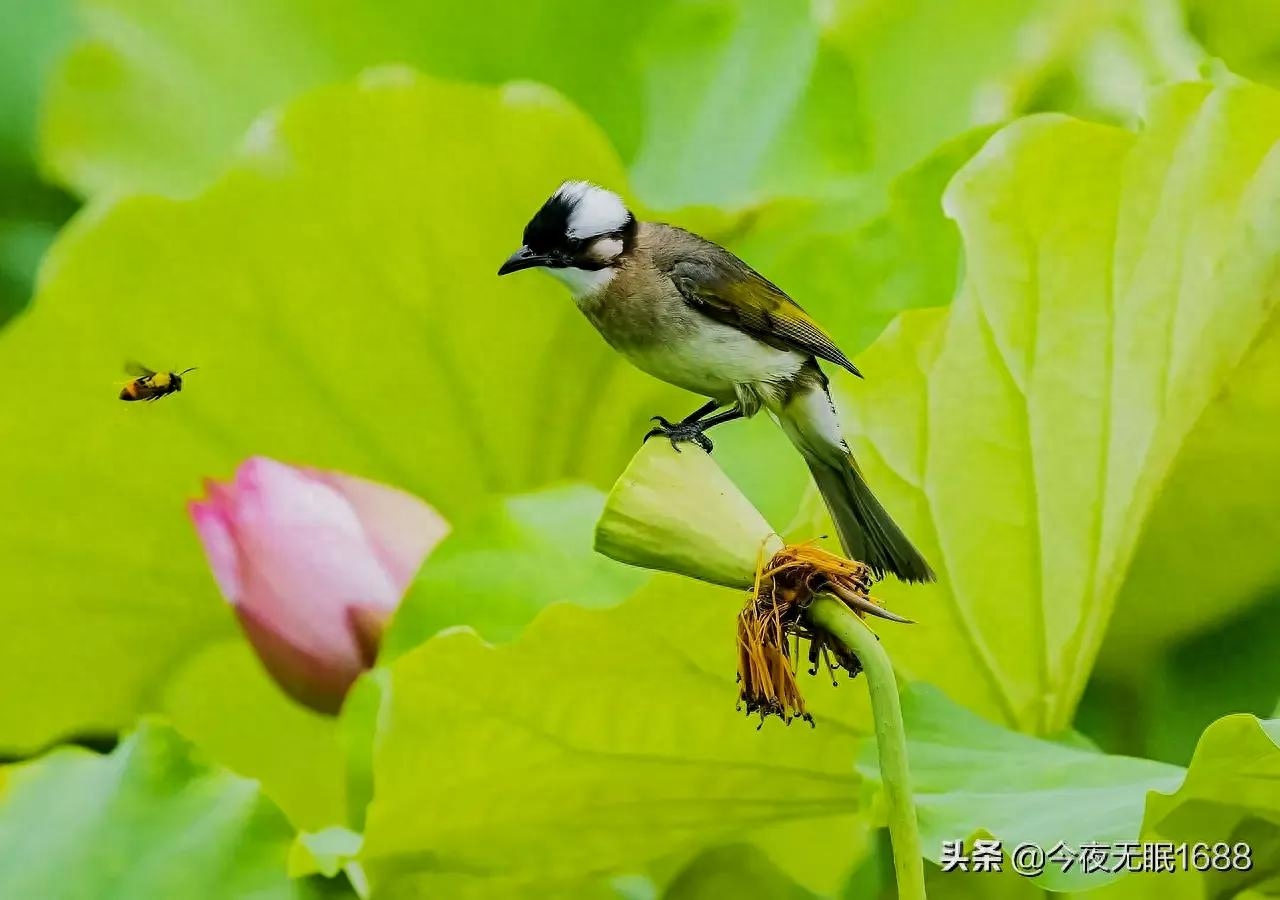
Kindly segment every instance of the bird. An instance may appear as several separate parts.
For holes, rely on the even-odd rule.
[[[524,227],[522,245],[498,269],[499,277],[527,269],[541,269],[566,285],[578,308],[610,345],[647,374],[708,399],[696,411],[674,423],[659,415],[645,440],[661,435],[675,445],[692,442],[710,454],[713,448],[707,429],[763,411],[776,421],[805,461],[829,511],[846,555],[867,565],[879,579],[888,573],[905,582],[927,582],[936,579],[931,567],[873,495],[844,438],[821,360],[863,377],[823,328],[781,289],[728,250],[689,231],[663,223],[638,220],[618,194],[586,180],[562,182]]]

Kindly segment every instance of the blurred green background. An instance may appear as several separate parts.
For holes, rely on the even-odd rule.
[[[616,359],[550,279],[493,277],[537,205],[565,178],[589,178],[623,193],[640,213],[688,226],[731,247],[824,322],[868,378],[836,385],[856,451],[877,490],[944,573],[938,586],[883,591],[918,627],[883,635],[906,680],[927,683],[908,705],[919,782],[927,837],[1074,838],[1242,834],[1259,849],[1253,876],[1180,878],[1187,897],[1280,891],[1280,764],[1266,724],[1280,699],[1280,94],[1280,4],[1264,0],[666,0],[643,4],[293,0],[0,0],[0,356],[11,379],[0,412],[0,791],[0,897],[571,896],[575,897],[872,896],[893,889],[865,747],[870,725],[858,686],[809,685],[818,729],[755,728],[733,712],[734,593],[625,569],[590,553],[592,522],[654,413],[684,413],[694,402]],[[442,512],[455,530],[411,586],[373,671],[334,720],[292,705],[263,673],[209,575],[184,502],[253,454],[365,476],[412,491]],[[802,465],[767,421],[727,426],[715,457],[775,526],[799,541],[827,533]],[[1136,877],[1101,883],[933,875],[932,893],[1000,896],[1080,889],[1142,897],[1175,889]],[[139,411],[113,399],[123,359],[201,370],[183,395]]]

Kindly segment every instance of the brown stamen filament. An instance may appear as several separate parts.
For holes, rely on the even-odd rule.
[[[804,613],[814,596],[824,592],[835,596],[860,617],[871,615],[902,623],[910,621],[885,610],[868,594],[873,580],[871,570],[863,563],[848,560],[810,544],[786,547],[758,564],[753,595],[738,617],[738,677],[741,703],[748,714],[759,713],[762,723],[768,715],[777,715],[788,723],[797,717],[814,724],[806,709],[796,677],[800,639],[809,640],[810,674],[816,674],[820,659],[835,683],[835,669],[844,669],[852,677],[862,670],[860,662],[846,648],[807,626]]]

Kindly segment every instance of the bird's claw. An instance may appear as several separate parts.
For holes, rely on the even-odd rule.
[[[650,420],[657,423],[657,427],[650,430],[644,437],[645,442],[656,436],[663,436],[669,439],[673,448],[680,453],[679,443],[691,442],[696,444],[708,454],[712,452],[714,445],[698,422],[684,422],[672,423],[661,416],[655,416]]]

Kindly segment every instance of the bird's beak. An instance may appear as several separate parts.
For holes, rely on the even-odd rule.
[[[526,246],[522,246],[503,263],[496,274],[500,276],[525,269],[542,266],[549,264],[551,258],[536,253]]]

